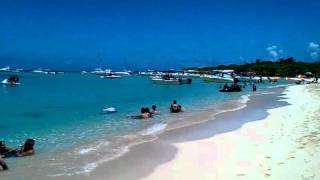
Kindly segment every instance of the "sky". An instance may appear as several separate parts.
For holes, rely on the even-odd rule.
[[[224,0],[91,0],[0,0],[0,66],[9,66],[19,68],[84,69],[89,69],[97,67],[117,69],[166,69],[196,66],[205,66],[223,64],[253,62],[256,58],[273,60],[283,57],[293,56],[298,59],[309,61],[320,60],[320,0],[306,0],[302,1],[294,0]]]

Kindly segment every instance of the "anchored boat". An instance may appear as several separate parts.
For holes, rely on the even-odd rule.
[[[203,75],[201,78],[205,81],[212,82],[223,83],[227,83],[234,82],[234,79],[235,75],[233,70],[215,70],[211,72],[213,73],[212,75],[210,74]]]
[[[151,78],[152,82],[157,84],[172,85],[190,84],[192,83],[192,79],[190,78],[186,78],[176,77],[170,74],[166,74],[168,75],[158,76]]]

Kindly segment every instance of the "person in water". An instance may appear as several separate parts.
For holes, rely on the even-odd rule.
[[[0,154],[1,156],[6,154],[7,153],[12,152],[10,151],[14,150],[6,146],[5,141],[0,141]]]
[[[227,83],[226,82],[223,88],[225,90],[227,90],[229,87]]]
[[[154,114],[159,114],[159,110],[158,112],[157,107],[156,105],[152,105],[151,112],[149,113]]]
[[[178,101],[174,100],[170,107],[170,112],[173,113],[177,113],[182,111],[182,109],[181,105],[177,104],[177,102]]]
[[[253,92],[255,92],[257,88],[255,84],[253,84],[252,87]]]
[[[0,157],[0,166],[2,169],[3,170],[8,170],[8,167],[4,160]]]
[[[141,119],[147,119],[151,117],[151,114],[149,108],[142,107],[141,110],[141,114],[140,115]]]
[[[23,144],[20,149],[12,150],[4,155],[5,159],[7,157],[19,157],[30,156],[34,154],[35,152],[34,148],[35,142],[33,139],[26,139],[25,144],[24,142],[24,146]]]

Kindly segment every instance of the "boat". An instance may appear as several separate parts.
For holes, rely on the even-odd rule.
[[[48,74],[48,72],[46,71],[44,71],[40,68],[36,70],[31,71],[34,73]]]
[[[7,66],[3,68],[0,68],[0,72],[6,72],[10,71],[10,67],[8,66]]]
[[[101,75],[100,77],[102,78],[113,79],[120,78],[121,76],[116,75],[112,73],[108,73],[110,74]]]
[[[95,68],[97,69],[93,69],[95,70],[91,72],[91,74],[102,75],[108,74],[111,73],[111,70],[109,69],[102,70],[101,68]]]
[[[156,76],[161,74],[162,73],[152,70],[146,70],[148,71],[143,71],[139,72],[139,75],[144,76]]]
[[[18,73],[23,71],[23,69],[16,69],[11,71],[14,72]]]
[[[293,81],[297,84],[304,84],[317,83],[317,79],[315,77],[311,72],[309,72],[302,74],[297,76],[297,77],[290,78],[286,77],[285,79],[289,81]]]
[[[222,92],[241,92],[242,90],[241,86],[237,84],[233,84],[230,86],[225,85],[223,88],[218,91]]]
[[[21,84],[19,82],[19,77],[17,76],[10,76],[9,78],[5,79],[1,82],[1,84],[6,85],[12,85],[13,86]]]
[[[131,75],[131,71],[117,71],[119,72],[114,72],[114,74],[119,75],[128,75],[126,76]]]
[[[271,82],[276,82],[281,79],[280,78],[280,77],[267,77],[267,80]],[[263,79],[264,79],[264,78],[263,77]]]
[[[211,72],[214,74],[206,74],[201,76],[201,78],[205,81],[212,82],[223,83],[227,83],[234,82],[234,79],[235,75],[233,70],[215,70]]]
[[[153,83],[167,85],[177,85],[186,84],[190,84],[192,83],[192,79],[190,78],[186,78],[176,77],[170,74],[166,74],[168,75],[158,76],[152,77],[151,79]]]

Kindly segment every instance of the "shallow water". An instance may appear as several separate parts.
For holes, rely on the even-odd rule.
[[[139,141],[148,140],[149,136],[168,127],[171,121],[185,125],[189,122],[182,122],[185,117],[204,109],[215,107],[228,100],[235,100],[246,94],[251,94],[250,88],[240,93],[222,93],[218,92],[220,84],[206,83],[199,79],[194,79],[192,85],[176,85],[170,86],[153,84],[148,77],[136,76],[125,76],[119,79],[102,79],[98,76],[73,74],[55,75],[47,75],[27,73],[21,73],[20,78],[22,84],[16,87],[4,86],[0,87],[0,136],[10,147],[16,147],[25,139],[30,137],[36,140],[37,155],[29,158],[39,163],[34,167],[45,167],[50,163],[54,168],[45,173],[54,175],[88,171],[96,166],[93,162],[99,159],[119,155],[127,150],[125,145],[137,140],[136,135],[143,136]],[[126,116],[138,114],[141,106],[150,106],[156,103],[161,114],[147,121],[133,120]],[[168,107],[173,99],[181,103],[187,112],[182,115],[172,115],[168,113]],[[12,169],[21,170],[21,165],[28,166],[25,160],[9,159],[8,163]],[[118,112],[111,114],[102,114],[102,108],[111,106],[116,108]],[[276,86],[268,83],[258,85],[258,90],[265,89]],[[6,78],[7,74],[0,74],[0,79]],[[61,159],[57,158],[54,154],[60,154]],[[233,103],[241,103],[241,101],[233,101]],[[77,167],[72,166],[76,164],[81,164]],[[285,84],[280,82],[275,85]],[[80,162],[86,162],[85,166]]]

